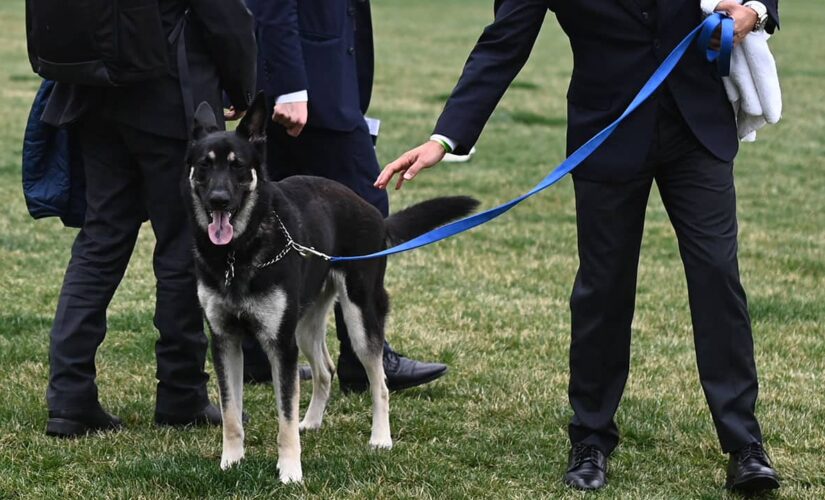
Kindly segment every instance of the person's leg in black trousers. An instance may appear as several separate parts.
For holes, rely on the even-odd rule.
[[[95,354],[106,333],[106,310],[128,264],[144,215],[140,191],[140,176],[121,139],[111,127],[89,120],[78,127],[78,138],[82,148],[85,167],[87,209],[84,223],[76,237],[60,295],[50,337],[50,374],[47,392],[47,403],[50,413],[66,411],[80,413],[99,408],[96,382]]]
[[[337,181],[347,186],[376,208],[386,217],[389,211],[387,192],[376,188],[372,185],[380,170],[372,141],[365,123],[355,130],[346,132],[306,127],[297,138],[289,136],[280,125],[270,123],[268,131],[268,143],[267,164],[272,180],[280,180],[293,175],[314,175]],[[447,366],[436,363],[425,363],[412,360],[399,355],[385,341],[384,350],[385,372],[390,390],[398,390],[423,384],[442,376],[447,370]],[[352,349],[340,308],[337,304],[335,310],[336,330],[340,345],[338,365],[339,382],[344,391],[364,391],[368,385],[366,374]],[[244,344],[245,370],[246,374],[261,373],[262,377],[246,376],[247,379],[267,378],[268,363],[253,339],[247,339]]]
[[[156,303],[154,324],[160,335],[155,347],[157,363],[157,392],[156,409],[158,420],[167,422],[190,420],[209,405],[206,389],[208,377],[204,370],[208,342],[204,330],[204,323],[197,297],[192,245],[193,238],[182,196],[181,181],[184,175],[184,157],[187,145],[186,141],[153,135],[139,130],[121,126],[121,132],[143,178],[142,195],[156,241],[153,256],[153,267],[156,279]]]
[[[695,142],[676,157],[662,163],[656,178],[663,201],[677,235],[687,281],[699,376],[723,451],[730,453],[752,443],[761,443],[762,435],[755,414],[758,384],[754,359],[753,342],[745,292],[740,282],[737,254],[737,226],[732,163],[720,161]]]
[[[128,264],[140,227],[149,212],[156,235],[155,270],[158,281],[155,323],[162,336],[156,347],[158,385],[157,408],[160,412],[182,417],[160,423],[199,423],[205,420],[207,375],[203,371],[206,347],[200,311],[196,301],[189,236],[179,190],[185,141],[157,137],[96,118],[90,118],[78,128],[85,166],[87,197],[86,219],[74,243],[51,334],[50,353],[50,377],[47,394],[50,417],[46,433],[61,436],[72,436],[92,430],[118,426],[119,421],[103,412],[99,405],[96,385],[95,354],[106,333],[106,310]]]
[[[595,182],[574,177],[577,219],[579,266],[571,296],[572,334],[570,352],[570,377],[568,395],[574,414],[568,430],[571,443],[595,446],[608,456],[618,443],[618,431],[614,418],[629,371],[631,328],[635,305],[637,271],[646,207],[653,178],[648,178],[622,183]]]

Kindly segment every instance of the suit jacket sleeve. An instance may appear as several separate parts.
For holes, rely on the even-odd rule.
[[[262,81],[266,95],[273,97],[308,89],[308,81],[305,68],[302,45],[299,33],[297,0],[263,0],[255,3],[253,14],[258,25],[258,40],[261,56],[263,76]]]
[[[222,88],[228,96],[233,106],[239,110],[247,109],[255,89],[256,47],[252,15],[241,0],[192,0],[190,4],[194,15],[203,27],[203,38],[207,48],[218,70]]]
[[[768,12],[769,18],[768,22],[766,26],[766,32],[773,33],[779,26],[778,0],[758,0],[767,8]]]
[[[537,37],[548,9],[548,0],[497,0],[495,4],[495,18],[493,23],[486,27],[466,62],[461,76],[448,101],[436,125],[434,133],[448,137],[457,144],[456,153],[465,155],[475,143],[495,107],[512,81],[526,62]]]

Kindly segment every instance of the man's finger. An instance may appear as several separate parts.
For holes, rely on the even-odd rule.
[[[404,173],[399,178],[395,188],[397,190],[401,189],[404,182],[413,180],[420,170],[426,167],[425,162],[424,164],[419,157],[410,167],[406,169]]]
[[[302,124],[295,124],[293,125],[288,127],[287,130],[288,135],[292,136],[293,137],[298,137],[302,131],[304,127]]]
[[[376,181],[375,186],[384,189],[392,179],[396,173],[402,172],[408,168],[410,164],[414,162],[409,153],[405,153],[404,155],[387,165],[381,173]]]

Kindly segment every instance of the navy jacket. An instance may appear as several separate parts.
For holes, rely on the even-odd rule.
[[[433,131],[457,141],[457,153],[465,153],[474,145],[491,113],[513,79],[526,62],[548,10],[554,12],[561,27],[568,36],[573,53],[574,65],[567,95],[568,105],[567,149],[570,154],[619,115],[669,52],[703,19],[697,0],[655,0],[653,12],[644,11],[637,0],[495,0],[495,21],[486,28],[471,53],[459,81]],[[738,142],[734,115],[715,66],[705,61],[698,50],[689,50],[666,83],[683,117],[698,140],[720,160],[731,161],[737,152]],[[654,131],[657,98],[652,98],[635,111],[597,151],[574,172],[577,176],[603,180],[631,179],[644,163]],[[778,26],[777,0],[762,0],[770,14],[769,32]]]
[[[30,215],[36,219],[52,216],[59,216],[65,225],[71,227],[80,227],[85,217],[85,182],[82,158],[77,140],[70,129],[63,127],[55,127],[44,122],[40,118],[55,84],[50,81],[44,81],[37,93],[29,116],[25,132],[22,153],[22,179],[24,196]]]
[[[370,5],[368,0],[246,0],[256,21],[256,32],[259,46],[258,75],[259,86],[270,99],[302,90],[308,90],[309,112],[307,126],[343,131],[350,131],[361,125],[371,97],[374,62]]]

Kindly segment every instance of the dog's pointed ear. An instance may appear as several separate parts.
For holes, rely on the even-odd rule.
[[[214,112],[210,105],[204,100],[198,107],[195,113],[192,128],[192,137],[196,140],[200,139],[208,134],[219,130]]]
[[[236,128],[236,134],[253,143],[265,141],[266,137],[266,132],[267,120],[269,116],[263,92],[259,92]]]

